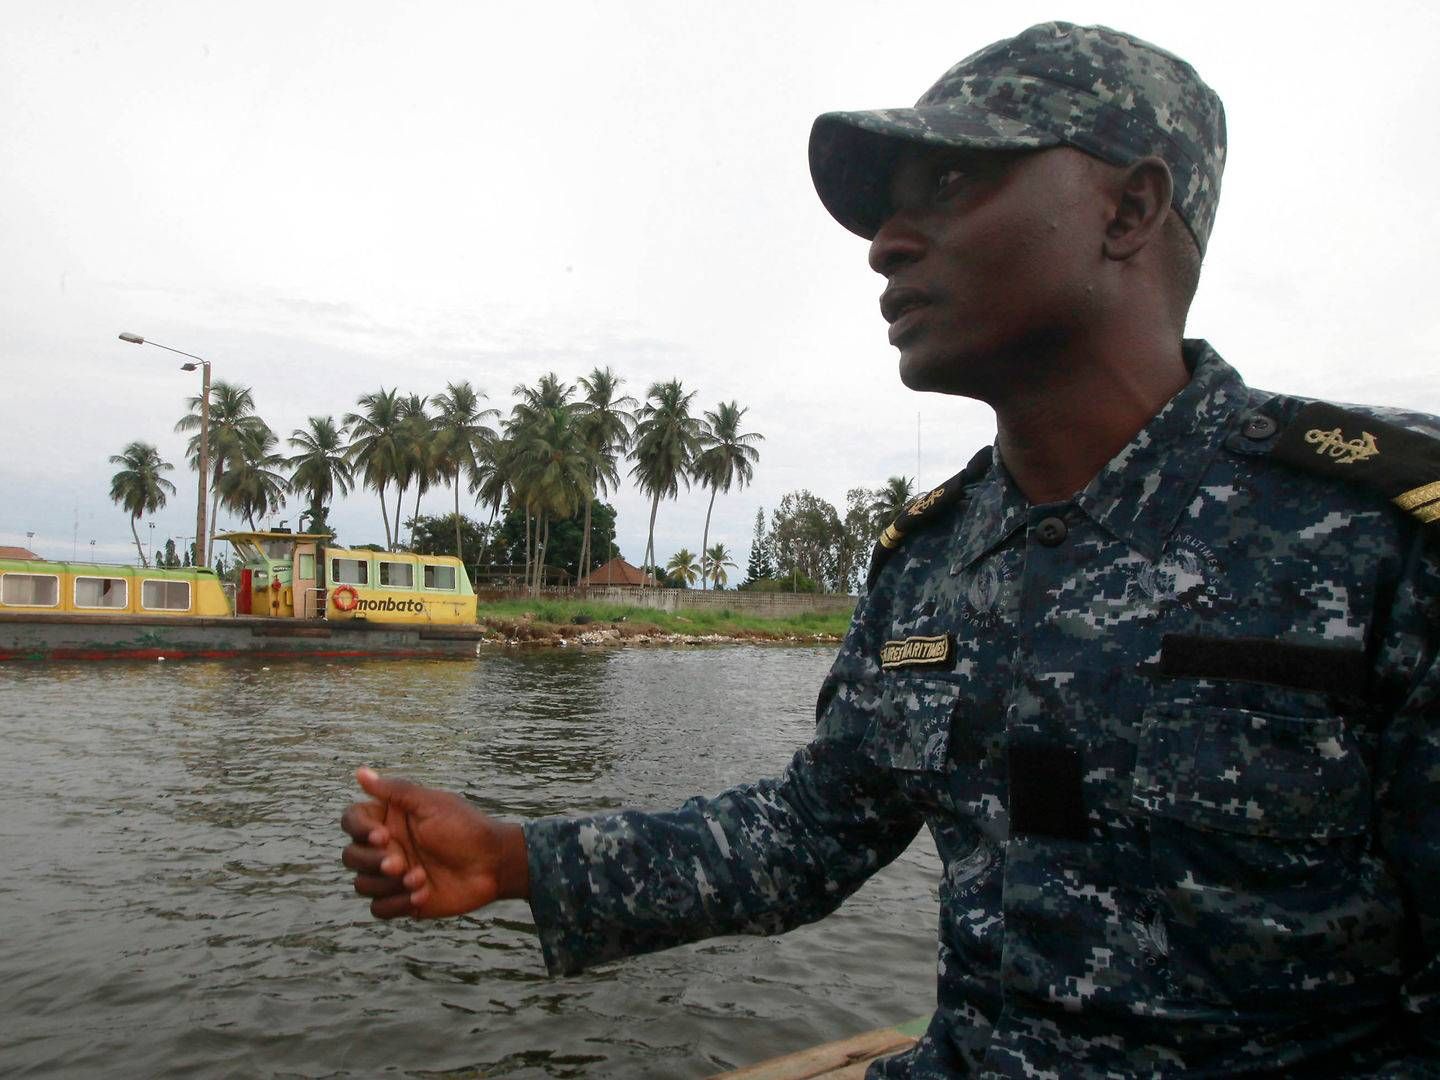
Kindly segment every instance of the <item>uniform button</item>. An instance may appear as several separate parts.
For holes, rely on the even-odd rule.
[[[1242,427],[1242,433],[1247,439],[1258,440],[1267,439],[1276,433],[1278,426],[1276,421],[1268,416],[1260,415],[1252,415],[1245,420]]]
[[[1058,517],[1047,517],[1039,522],[1035,529],[1035,535],[1039,542],[1046,546],[1053,547],[1063,542],[1067,535],[1068,530],[1064,521]]]

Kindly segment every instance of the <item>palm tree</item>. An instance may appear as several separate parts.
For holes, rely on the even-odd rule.
[[[271,430],[255,412],[251,388],[218,379],[210,387],[208,434],[210,443],[207,454],[212,470],[210,481],[212,504],[210,510],[207,550],[212,550],[216,533],[221,484],[229,461],[239,452],[242,438],[248,433]],[[198,470],[201,417],[201,398],[197,395],[188,400],[189,413],[174,425],[177,432],[194,432],[187,446],[191,467]]]
[[[702,560],[702,575],[708,575],[717,587],[721,587],[728,583],[727,567],[733,570],[736,566],[724,544],[718,543],[705,551]]]
[[[347,449],[351,461],[366,486],[374,488],[379,493],[386,536],[386,548],[394,548],[396,540],[392,537],[385,496],[385,487],[402,474],[404,461],[402,423],[404,419],[397,390],[385,390],[382,386],[378,392],[363,395],[356,401],[365,413],[349,413],[344,418],[344,424],[349,428],[352,440]],[[400,509],[397,503],[397,532]]]
[[[738,426],[747,410],[734,401],[720,403],[715,411],[705,413],[705,429],[701,435],[701,451],[695,462],[694,472],[701,485],[712,489],[702,537],[702,553],[708,550],[708,531],[716,495],[722,490],[728,493],[733,485],[742,488],[753,479],[753,466],[760,456],[754,445],[764,437],[755,433],[741,433]],[[706,576],[702,574],[702,591],[706,586]]]
[[[495,409],[481,409],[480,402],[486,395],[475,390],[468,381],[448,384],[446,392],[436,396],[434,400],[439,412],[435,422],[435,465],[449,477],[454,491],[456,557],[461,558],[461,540],[459,500],[461,475],[468,477],[473,487],[482,475],[482,458],[486,449],[494,440],[495,432],[485,421],[499,416]]]
[[[630,410],[638,404],[631,396],[617,396],[622,379],[609,368],[597,368],[578,380],[584,391],[584,400],[578,404],[583,439],[594,457],[594,469],[591,479],[593,491],[591,497],[585,500],[585,515],[578,572],[583,575],[589,572],[592,510],[595,494],[609,491],[611,486],[619,484],[617,458],[627,449],[635,420]]]
[[[484,442],[477,452],[475,473],[469,479],[469,489],[476,498],[478,506],[490,508],[490,516],[476,569],[478,574],[492,540],[494,522],[503,504],[509,499],[513,504],[516,498],[512,484],[515,455],[513,443],[497,434]]]
[[[156,511],[166,504],[168,494],[174,494],[174,485],[162,475],[174,467],[161,459],[158,450],[154,445],[139,440],[127,445],[120,455],[110,456],[109,462],[123,467],[111,479],[110,498],[130,514],[133,535],[143,567],[149,565],[139,539],[136,524],[143,513]]]
[[[674,498],[682,481],[688,489],[691,466],[700,447],[701,422],[688,412],[696,392],[685,393],[679,379],[651,385],[645,403],[640,409],[630,454],[635,463],[630,473],[643,492],[651,496],[652,502],[643,566],[654,565],[654,526],[661,497]]]
[[[890,476],[883,487],[875,491],[868,507],[873,523],[873,531],[878,533],[894,520],[914,496],[913,480],[901,476]]]
[[[666,566],[667,574],[676,580],[684,582],[686,586],[692,585],[699,574],[695,561],[695,556],[683,547],[671,557]]]
[[[535,445],[537,433],[554,426],[556,412],[569,410],[574,389],[552,372],[541,377],[534,388],[517,383],[513,391],[520,398],[505,425],[509,447],[508,462],[510,494],[522,507],[525,519],[527,576],[538,588],[543,560],[540,550],[541,512],[538,495],[533,486],[536,475],[544,469],[538,461]],[[532,519],[534,523],[534,542],[532,548]],[[549,441],[542,434],[541,443]]]
[[[285,460],[284,464],[292,470],[287,489],[294,493],[307,493],[309,500],[308,517],[312,531],[327,520],[327,504],[337,488],[342,496],[349,493],[353,483],[353,473],[349,463],[344,442],[346,432],[343,426],[337,427],[332,416],[313,416],[308,419],[308,429],[295,429],[288,441],[290,446],[301,452]]]
[[[435,453],[433,420],[425,410],[428,400],[426,396],[413,393],[398,400],[402,418],[399,437],[401,457],[395,533],[395,543],[398,548],[402,544],[401,517],[404,493],[412,481],[416,484],[415,508],[412,514],[412,524],[418,513],[420,499],[432,484],[442,478]]]
[[[244,516],[253,531],[256,527],[255,517],[275,512],[284,505],[287,482],[277,470],[285,464],[285,458],[275,450],[278,439],[268,428],[247,431],[241,438],[240,444],[228,463],[221,485],[221,503],[228,509]]]
[[[591,479],[594,469],[594,456],[584,440],[574,408],[563,405],[537,411],[516,437],[517,481],[526,494],[527,504],[536,517],[536,542],[532,588],[540,587],[551,520],[572,518],[582,501],[594,497]]]

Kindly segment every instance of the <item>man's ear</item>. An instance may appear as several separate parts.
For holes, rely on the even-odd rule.
[[[1116,178],[1117,188],[1113,214],[1105,229],[1104,251],[1108,258],[1126,261],[1151,243],[1157,241],[1171,204],[1173,184],[1169,168],[1160,157],[1151,156],[1138,159],[1124,168]]]

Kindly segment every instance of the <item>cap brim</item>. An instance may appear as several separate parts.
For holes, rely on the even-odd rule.
[[[848,230],[871,240],[889,213],[889,179],[904,145],[919,144],[941,147],[986,150],[1038,149],[1060,144],[1060,137],[989,111],[953,104],[888,110],[826,113],[815,119],[809,143],[809,162],[813,181],[824,207]]]

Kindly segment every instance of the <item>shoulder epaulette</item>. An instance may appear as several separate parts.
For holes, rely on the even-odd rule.
[[[1427,525],[1440,519],[1440,439],[1334,405],[1316,402],[1304,405],[1281,433],[1270,456],[1296,468],[1370,488]]]
[[[963,470],[939,486],[910,501],[886,528],[873,549],[866,580],[866,592],[871,589],[890,556],[899,548],[906,537],[925,528],[961,500],[965,488],[985,475],[991,466],[992,450],[986,446],[974,456]]]

